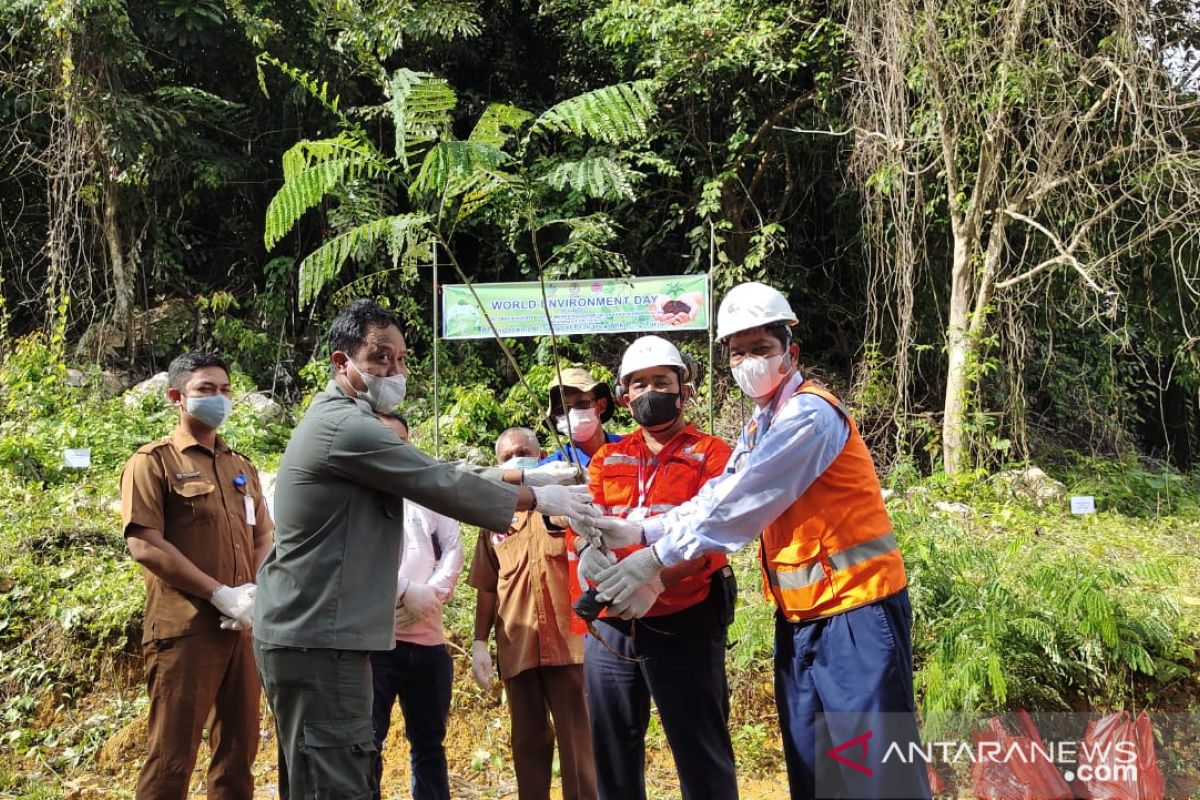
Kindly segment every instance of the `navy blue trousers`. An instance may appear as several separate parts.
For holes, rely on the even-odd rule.
[[[381,752],[389,730],[393,704],[398,700],[404,718],[405,734],[410,746],[411,789],[414,800],[449,800],[448,766],[443,745],[451,702],[453,671],[452,661],[445,645],[426,646],[397,640],[395,650],[371,652],[373,692],[373,726],[376,746]],[[382,776],[382,756],[377,761],[376,800],[380,797],[379,780]]]
[[[599,800],[645,800],[645,738],[653,699],[675,761],[683,800],[735,800],[738,796],[733,749],[728,729],[729,693],[725,670],[725,624],[722,618],[723,599],[715,581],[706,601],[674,614],[632,621],[600,619],[593,628],[621,658],[604,647],[590,634],[586,637],[584,669],[596,767]]]
[[[909,758],[912,745],[920,745],[915,713],[911,648],[912,612],[906,589],[882,600],[822,619],[793,623],[776,614],[775,691],[792,800],[815,798],[844,798],[854,800],[930,798],[925,762]]]

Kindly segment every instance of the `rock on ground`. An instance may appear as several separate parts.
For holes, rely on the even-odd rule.
[[[124,402],[127,407],[135,407],[141,404],[143,398],[150,395],[163,396],[168,388],[168,372],[160,372],[130,388],[124,395]]]

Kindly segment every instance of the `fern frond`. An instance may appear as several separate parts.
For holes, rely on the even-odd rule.
[[[405,32],[418,41],[430,41],[438,39],[447,41],[478,36],[483,28],[483,19],[479,11],[478,2],[465,2],[453,0],[442,0],[436,3],[421,3],[414,8],[402,19]]]
[[[515,177],[506,173],[484,168],[475,170],[465,181],[454,186],[453,193],[460,199],[454,222],[459,223],[485,208],[495,203],[498,197],[515,186],[518,182]]]
[[[335,187],[347,181],[379,175],[383,168],[377,161],[354,154],[349,157],[334,158],[317,161],[306,167],[299,167],[302,156],[294,156],[290,175],[270,202],[267,211],[264,229],[264,245],[269,250],[292,229],[301,216],[316,205]]]
[[[532,113],[512,105],[497,103],[493,103],[486,108],[469,136],[468,141],[500,148],[506,143],[511,136],[533,117]]]
[[[649,122],[657,111],[651,93],[651,81],[636,81],[607,86],[564,100],[543,113],[532,125],[531,134],[545,131],[562,133],[583,138],[590,138],[614,145],[635,141],[646,136]]]
[[[347,133],[343,133],[334,138],[318,140],[301,140],[290,147],[284,154],[282,158],[283,177],[285,182],[292,179],[315,164],[335,159],[360,160],[366,161],[371,160],[379,162],[379,167],[383,168],[383,156],[369,143]]]
[[[568,189],[594,199],[607,200],[634,199],[634,185],[643,175],[607,156],[593,156],[574,161],[560,162],[542,179],[553,188],[560,191]]]
[[[457,103],[456,93],[446,80],[432,75],[401,68],[393,73],[389,87],[388,107],[391,111],[395,132],[395,154],[407,170],[410,161],[423,148],[449,134],[453,111]]]
[[[478,170],[500,173],[503,166],[511,161],[511,157],[494,147],[474,142],[453,140],[440,142],[429,151],[411,188],[415,195],[448,197],[460,194],[472,187],[472,175]]]
[[[382,241],[386,241],[394,264],[404,256],[406,250],[429,236],[428,225],[430,218],[422,214],[404,214],[384,217],[353,228],[333,238],[311,253],[301,262],[299,270],[299,288],[301,305],[307,306],[316,299],[323,287],[338,274],[347,260],[352,257],[360,257]]]
[[[258,73],[260,87],[264,94],[269,97],[262,68],[264,64],[273,66],[301,87],[327,110],[348,126],[350,121],[339,108],[340,100],[337,95],[330,95],[329,91],[328,82],[319,81],[307,72],[291,65],[264,52],[259,54],[256,58],[256,66]]]

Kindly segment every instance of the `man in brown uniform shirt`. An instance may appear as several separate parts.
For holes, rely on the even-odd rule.
[[[494,625],[500,672],[507,691],[511,722],[511,744],[520,800],[549,800],[555,735],[558,739],[563,800],[595,800],[596,782],[583,677],[583,638],[571,631],[567,559],[563,531],[548,532],[542,514],[519,511],[507,532],[480,531],[468,582],[478,590],[472,670],[477,682],[486,689],[494,673],[486,646]],[[498,464],[519,467],[509,459],[537,459],[541,451],[535,434],[526,428],[512,428],[502,433],[495,444]]]
[[[125,466],[121,480],[124,533],[130,553],[144,569],[147,599],[142,642],[149,699],[148,755],[137,785],[138,800],[182,800],[186,797],[204,724],[213,711],[209,738],[212,754],[208,775],[208,797],[217,800],[250,800],[254,794],[251,767],[258,748],[259,686],[248,628],[252,618],[255,572],[270,547],[273,527],[253,464],[225,444],[215,431],[229,414],[231,389],[227,366],[215,355],[192,352],[179,357],[169,367],[168,399],[179,409],[179,424],[171,436],[141,447]]]

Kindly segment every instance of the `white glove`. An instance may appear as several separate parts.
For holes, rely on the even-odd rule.
[[[420,620],[415,613],[401,602],[396,608],[396,628],[407,628]]]
[[[472,676],[479,687],[483,690],[488,690],[494,677],[494,669],[492,660],[486,641],[474,640],[472,646]]]
[[[221,627],[228,630],[240,630],[252,627],[254,611],[254,599],[256,591],[256,585],[252,583],[246,583],[233,588],[221,585],[214,589],[210,597],[210,601],[222,615]]]
[[[640,523],[618,517],[604,516],[593,520],[593,525],[597,530],[605,547],[611,550],[643,543],[643,529]]]
[[[577,577],[580,588],[585,592],[590,588],[589,580],[593,583],[597,582],[599,574],[616,563],[616,557],[599,547],[589,545],[584,539],[576,539],[578,556]]]
[[[444,591],[429,585],[410,581],[402,596],[398,598],[398,605],[402,605],[412,613],[416,619],[424,619],[435,615],[439,610],[445,597]]]
[[[536,489],[536,511],[547,516],[563,516],[575,519],[591,518],[600,516],[600,511],[593,505],[591,493],[587,486],[581,485],[566,486],[556,485],[548,485]]]
[[[603,571],[598,577],[599,599],[618,610],[625,608],[636,590],[658,578],[664,566],[652,547],[645,547],[631,554],[616,564]]]
[[[640,523],[614,516],[602,516],[593,518],[571,519],[570,523],[573,531],[593,545],[602,546],[610,550],[640,544],[644,541],[643,529]]]
[[[571,485],[579,483],[581,475],[586,476],[578,466],[561,461],[552,461],[540,466],[528,469],[522,470],[522,484],[527,486],[536,487],[551,485]]]
[[[625,620],[643,617],[653,606],[664,589],[661,579],[656,577],[648,583],[637,588],[626,603],[621,605],[612,604],[608,607],[609,612]]]

